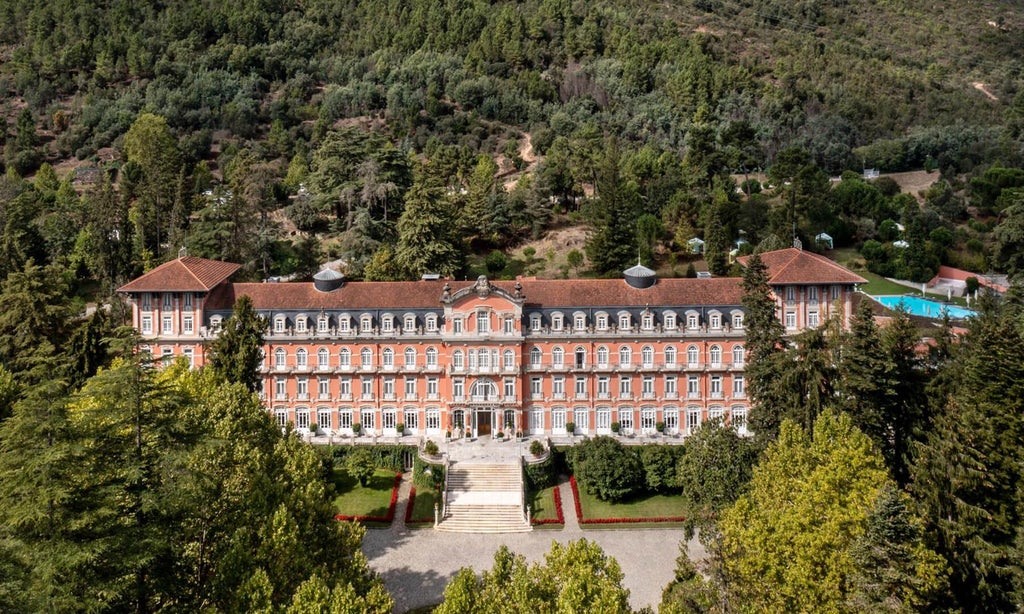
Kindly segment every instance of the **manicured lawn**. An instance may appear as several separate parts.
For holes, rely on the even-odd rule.
[[[532,519],[542,521],[557,521],[558,517],[554,494],[557,486],[553,486],[537,492],[528,492],[529,501],[528,502],[531,508],[531,515]]]
[[[332,479],[337,495],[334,502],[335,508],[338,514],[348,516],[362,516],[383,517],[387,515],[396,473],[390,470],[378,469],[371,479],[367,487],[363,487],[342,468],[335,468],[332,474]]]
[[[411,513],[406,515],[409,520],[408,524],[426,524],[432,527],[434,520],[434,506],[435,502],[440,503],[440,494],[432,488],[416,486],[416,490]]]
[[[585,488],[579,487],[577,491],[579,495],[582,516],[585,521],[592,521],[606,519],[636,519],[640,521],[644,519],[667,518],[685,518],[689,513],[679,495],[647,495],[617,503],[611,503],[600,500],[586,492]]]

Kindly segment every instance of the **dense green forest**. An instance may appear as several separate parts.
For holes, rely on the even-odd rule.
[[[1016,270],[1019,218],[1024,110],[1019,59],[1024,46],[1021,14],[998,2],[921,7],[862,1],[800,2],[699,0],[679,4],[548,1],[515,2],[249,2],[229,5],[181,0],[158,3],[10,1],[0,5],[0,84],[10,95],[0,103],[7,180],[3,188],[6,271],[27,260],[63,263],[107,289],[187,247],[192,254],[238,261],[250,278],[309,273],[325,260],[342,259],[348,275],[373,279],[409,278],[427,271],[464,275],[483,270],[499,276],[538,270],[535,260],[512,252],[549,229],[576,225],[587,232],[587,247],[547,274],[614,274],[639,253],[651,265],[685,264],[685,242],[696,235],[708,241],[710,269],[722,274],[732,242],[790,244],[794,226],[807,247],[825,230],[842,246],[860,247],[873,271],[917,280],[929,277],[940,261],[975,269]],[[920,214],[911,195],[896,195],[890,182],[829,182],[827,177],[868,166],[888,171],[933,168],[938,182],[923,198],[933,211]],[[887,222],[910,228],[909,250],[900,254]],[[730,175],[745,177],[741,193]]]

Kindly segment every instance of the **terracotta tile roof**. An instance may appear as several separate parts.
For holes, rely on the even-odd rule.
[[[186,256],[165,263],[119,288],[118,292],[176,291],[189,292],[205,292],[209,291],[227,279],[239,269],[241,265],[195,257]]]
[[[866,283],[867,280],[853,273],[844,267],[823,256],[794,248],[787,248],[761,254],[761,258],[767,268],[770,284],[827,284],[831,283],[854,284]],[[749,255],[738,259],[745,266]]]
[[[250,295],[256,308],[262,310],[355,310],[439,308],[445,280],[405,282],[349,282],[337,291],[326,293],[318,292],[311,283],[245,283],[225,284],[213,291],[206,304],[207,310],[229,310],[239,296]],[[709,279],[661,279],[653,287],[642,290],[630,287],[621,279],[594,280],[588,279],[566,280],[521,280],[527,308],[576,307],[620,307],[653,305],[740,305],[742,294],[739,278],[713,278]],[[515,281],[499,281],[491,283],[510,292],[514,291]],[[453,292],[476,283],[471,281],[451,282]]]

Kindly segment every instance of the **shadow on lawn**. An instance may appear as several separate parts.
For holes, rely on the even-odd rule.
[[[331,482],[337,502],[343,505],[346,499],[350,499],[354,502],[374,502],[379,500],[380,504],[367,509],[361,506],[359,510],[352,510],[338,509],[340,514],[376,517],[383,517],[388,514],[391,494],[395,481],[394,473],[378,471],[368,480],[367,486],[363,487],[343,469],[335,469],[332,473]]]

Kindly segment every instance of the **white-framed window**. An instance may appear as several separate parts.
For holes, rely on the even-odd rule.
[[[325,377],[318,377],[318,399],[325,400],[330,398],[330,387],[329,378]]]
[[[382,394],[385,400],[395,400],[395,377],[385,377],[382,381]]]
[[[464,400],[465,396],[465,381],[461,378],[454,378],[452,381],[453,396],[455,400]]]
[[[663,322],[666,329],[672,330],[676,329],[677,325],[677,315],[673,312],[666,312],[663,316]]]
[[[711,375],[709,382],[709,391],[711,398],[722,398],[723,393],[722,390],[722,375]]]
[[[393,349],[389,348],[385,348],[382,352],[382,366],[386,369],[394,369],[394,353]]]
[[[428,314],[425,319],[425,330],[432,333],[437,332],[438,328],[438,316],[435,314]]]
[[[733,398],[741,398],[745,397],[745,377],[742,375],[733,375]]]
[[[815,310],[813,311],[809,311],[807,315],[807,321],[808,327],[812,328],[816,328],[820,325],[819,316],[819,312]]]
[[[668,398],[677,398],[678,393],[677,382],[677,377],[674,375],[666,375],[664,380],[665,392],[665,396]]]
[[[553,398],[565,398],[564,376],[554,376],[552,379],[552,394]]]
[[[586,349],[583,347],[576,347],[574,351],[574,367],[577,369],[581,369],[586,367]]]
[[[536,346],[531,348],[529,353],[530,363],[530,367],[540,367],[542,364],[542,351]]]
[[[532,399],[539,399],[543,397],[542,377],[532,377],[530,381],[530,394]]]
[[[274,363],[275,369],[285,369],[287,365],[287,357],[286,350],[282,348],[277,348],[274,352]]]
[[[641,352],[642,366],[645,368],[650,368],[654,366],[654,351],[653,347],[649,346],[643,346]]]
[[[339,397],[346,399],[350,399],[352,394],[351,382],[351,378],[347,376],[339,377]]]
[[[438,353],[437,349],[433,347],[429,347],[426,351],[426,366],[432,368],[437,367],[438,363]]]
[[[632,395],[631,386],[632,382],[632,378],[628,376],[622,376],[619,380],[619,396],[623,398],[630,398]]]
[[[653,432],[656,428],[656,419],[657,417],[656,408],[649,406],[643,406],[641,409],[641,428],[643,432]]]
[[[808,289],[808,300],[815,304],[818,300],[818,288],[814,286],[810,286]]]
[[[623,406],[618,408],[618,420],[620,424],[620,428],[625,432],[631,432],[634,427],[633,407]]]
[[[338,329],[340,333],[346,334],[351,331],[351,316],[345,315],[340,317],[338,321]]]
[[[403,358],[405,368],[415,368],[416,364],[416,352],[415,348],[411,347],[407,347],[404,351],[403,355],[404,359]]]
[[[195,367],[194,360],[194,348],[182,348],[182,354],[186,359],[188,363],[190,369]]]
[[[534,407],[529,410],[528,423],[530,434],[543,434],[545,427],[544,411],[543,408]]]
[[[406,400],[411,400],[417,398],[417,379],[414,377],[405,377],[404,382],[404,396]]]
[[[173,330],[173,319],[171,315],[167,314],[162,316],[162,334],[172,334]]]
[[[687,397],[691,399],[696,399],[700,397],[699,376],[693,375],[687,376]]]
[[[308,429],[310,425],[310,413],[308,408],[304,407],[298,407],[295,411],[295,415],[296,421],[295,426],[299,429]]]
[[[530,319],[530,328],[532,332],[538,332],[542,330],[542,320],[540,314],[531,314]]]
[[[687,347],[687,366],[691,368],[697,367],[699,364],[699,350],[696,346],[692,345]]]
[[[575,428],[576,432],[586,433],[589,429],[589,412],[587,407],[575,407],[573,413],[573,420],[575,424]]]
[[[287,427],[288,419],[288,413],[287,408],[283,407],[275,407],[274,412],[276,421],[278,426],[282,428]]]
[[[141,318],[141,332],[144,334],[152,334],[153,330],[153,320],[152,315],[143,315]]]
[[[350,430],[352,428],[353,420],[353,411],[351,407],[341,407],[338,411],[339,420],[338,429]]]
[[[579,399],[583,399],[587,397],[587,377],[576,377],[574,386],[575,398]]]
[[[297,377],[296,380],[296,391],[297,397],[301,400],[309,399],[308,378],[304,377]]]
[[[360,412],[360,419],[363,432],[371,432],[376,428],[375,423],[375,411],[371,408],[362,408]]]
[[[363,348],[360,352],[360,363],[362,368],[367,369],[372,368],[373,362],[372,351],[368,348]]]
[[[332,412],[329,408],[321,407],[317,409],[317,424],[319,429],[325,429],[332,430],[333,428]]]
[[[439,408],[427,408],[425,413],[426,417],[426,429],[429,431],[436,431],[440,430],[440,421],[441,413]]]
[[[566,428],[566,411],[564,407],[554,407],[551,412],[552,418],[552,432],[564,433]]]
[[[733,365],[736,366],[740,366],[744,365],[745,361],[745,350],[744,346],[740,345],[734,346],[732,351]]]
[[[285,377],[275,377],[275,399],[279,400],[283,400],[287,398],[287,381]]]
[[[183,310],[189,311],[193,311],[193,294],[189,292],[185,292],[187,293],[183,293]]]
[[[654,315],[649,312],[644,312],[641,319],[642,325],[643,330],[652,330],[654,327]]]
[[[708,407],[707,416],[708,414],[708,420],[719,420],[724,422],[724,418],[725,414],[724,408],[720,405],[712,405]]]
[[[797,320],[795,311],[786,311],[785,314],[785,327],[790,330],[795,329]]]
[[[720,313],[716,312],[709,313],[709,327],[712,329],[720,329],[722,326],[722,317]]]
[[[601,399],[606,399],[610,397],[610,384],[609,386],[610,378],[607,376],[599,376],[597,379],[597,397]]]
[[[360,317],[360,331],[364,333],[370,333],[372,330],[373,321],[371,315],[365,314]]]
[[[689,312],[687,314],[687,321],[686,328],[690,330],[695,330],[699,328],[699,316],[697,313]]]
[[[600,406],[596,408],[595,415],[595,427],[598,431],[607,432],[611,426],[611,408],[607,406]]]
[[[686,410],[686,434],[689,435],[694,433],[699,427],[702,421],[702,411],[700,407],[696,406],[688,406]]]
[[[347,348],[342,348],[339,352],[339,365],[343,368],[349,368],[351,365],[351,351]]]
[[[720,346],[716,345],[712,345],[709,350],[709,356],[710,362],[712,366],[717,367],[721,365],[722,357],[722,350]]]
[[[584,314],[575,314],[573,317],[573,326],[574,330],[578,331],[582,331],[586,329],[586,318]]]
[[[433,376],[427,378],[426,385],[427,388],[426,393],[428,399],[436,399],[438,396],[438,378]]]
[[[502,318],[503,327],[502,328],[504,334],[510,335],[515,333],[515,320],[513,316],[507,315]]]
[[[747,428],[748,408],[743,406],[733,406],[730,411],[730,424],[739,434],[747,434]]]
[[[679,426],[679,409],[674,406],[667,406],[663,411],[663,421],[665,425],[666,432],[671,433],[677,433]]]
[[[556,347],[552,349],[552,363],[553,367],[558,368],[562,368],[564,365],[564,350],[560,347]]]
[[[478,311],[476,314],[476,325],[478,334],[485,334],[490,332],[490,314],[486,311]]]
[[[786,286],[785,292],[786,300],[790,302],[795,301],[795,296],[796,294],[794,286]]]
[[[403,333],[413,333],[416,329],[415,316],[411,315],[405,315],[403,323]]]
[[[296,349],[296,368],[306,368],[308,365],[308,357],[307,350],[303,348]]]
[[[643,398],[654,398],[654,377],[649,375],[645,375],[642,379],[641,384],[641,393]]]
[[[598,367],[603,368],[608,367],[609,361],[609,349],[605,346],[599,346],[597,349],[597,359]]]
[[[458,335],[463,333],[463,319],[460,317],[456,317],[452,319],[452,333]]]
[[[403,413],[403,420],[406,428],[414,431],[419,428],[418,411],[413,407],[406,407]]]
[[[562,331],[564,324],[564,318],[563,314],[556,312],[551,315],[551,327],[552,331]]]
[[[619,350],[619,366],[622,367],[627,367],[627,368],[631,366],[632,352],[631,348],[627,346],[622,346]]]
[[[452,368],[456,370],[463,370],[465,367],[464,358],[464,354],[462,350],[455,350],[452,354]]]
[[[163,301],[162,310],[171,310],[172,306],[172,293],[163,293]]]
[[[183,323],[182,330],[183,334],[193,334],[194,330],[194,316],[190,315],[184,315],[183,318]]]
[[[506,370],[511,370],[515,369],[515,353],[511,350],[505,350],[503,353],[503,368]]]
[[[735,329],[742,329],[744,325],[744,314],[741,312],[734,312],[732,315],[732,327]]]
[[[360,395],[362,399],[373,399],[373,379],[368,377],[360,378],[360,388],[361,390]]]
[[[395,429],[397,425],[397,413],[395,408],[384,408],[382,411],[382,429],[390,431]]]
[[[296,333],[307,333],[307,325],[308,319],[304,316],[297,316],[295,320],[295,329]]]
[[[324,370],[329,368],[329,364],[330,360],[329,351],[327,348],[320,348],[317,352],[317,358],[318,368]]]
[[[510,400],[515,398],[515,378],[504,378],[503,383],[503,394],[505,398]]]
[[[595,315],[596,324],[596,329],[600,331],[604,331],[608,330],[609,324],[609,319],[607,313],[599,313]]]
[[[677,354],[675,346],[666,346],[664,353],[666,367],[672,368],[676,366]]]
[[[321,333],[325,333],[329,331],[330,325],[330,318],[325,315],[320,315],[317,321],[317,331]]]
[[[618,326],[620,330],[629,330],[631,327],[631,319],[629,313],[624,313],[618,315]]]

